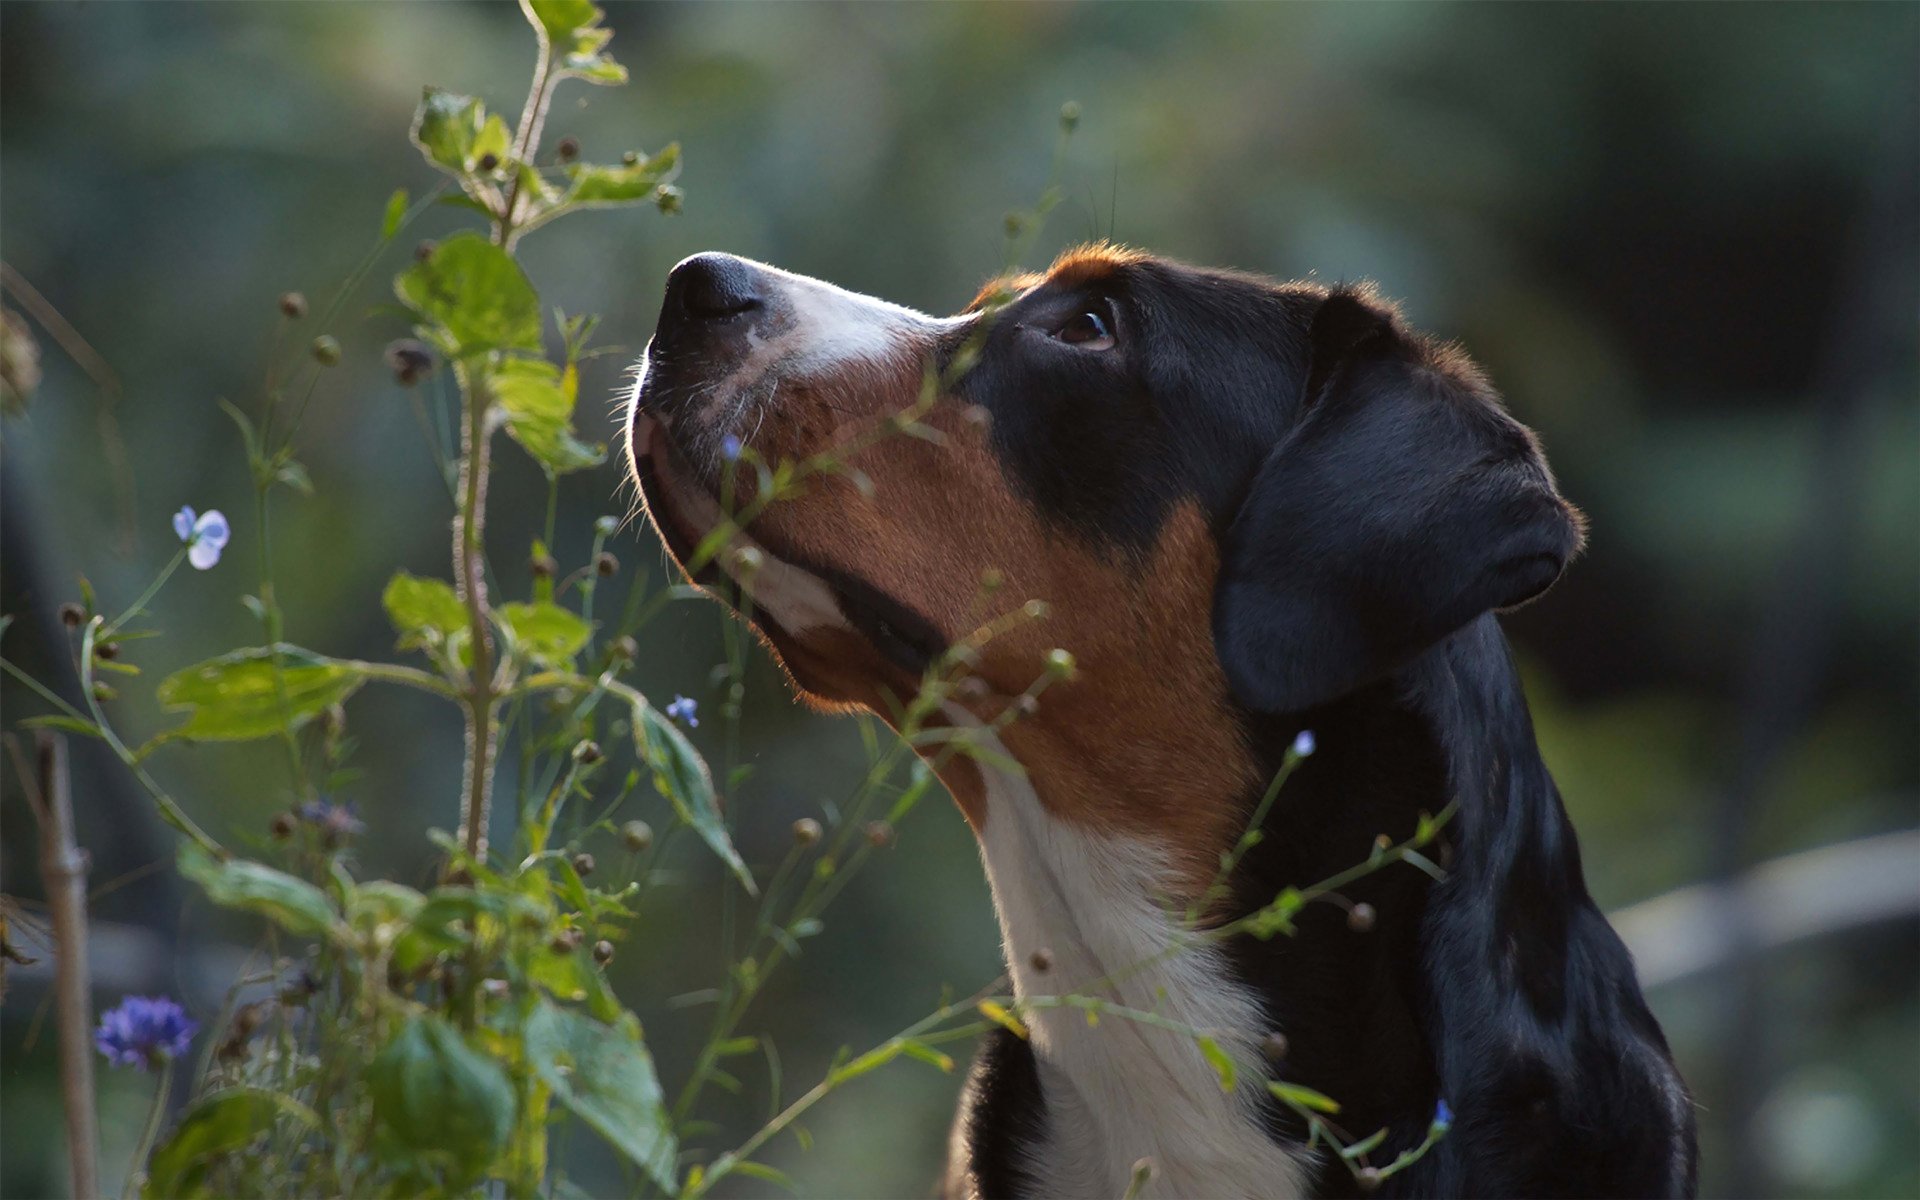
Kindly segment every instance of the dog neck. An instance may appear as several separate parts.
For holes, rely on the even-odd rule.
[[[1407,862],[1384,867],[1300,912],[1293,936],[1213,942],[1195,935],[1181,903],[1182,873],[1157,841],[1057,818],[1048,811],[1048,773],[1012,774],[983,765],[985,819],[978,831],[1016,994],[1024,1000],[1045,1125],[1024,1166],[1040,1194],[1125,1190],[1132,1163],[1153,1156],[1163,1194],[1278,1195],[1350,1189],[1345,1165],[1296,1153],[1307,1130],[1261,1086],[1271,1076],[1313,1088],[1342,1102],[1341,1125],[1356,1137],[1387,1129],[1377,1162],[1420,1142],[1442,1094],[1458,1110],[1506,1084],[1500,1071],[1448,1057],[1446,1032],[1482,1027],[1516,1005],[1531,1012],[1565,1009],[1569,942],[1606,928],[1585,892],[1570,826],[1536,746],[1516,672],[1491,615],[1462,630],[1390,679],[1303,715],[1250,722],[1247,733],[1269,778],[1298,729],[1313,729],[1319,748],[1285,784],[1213,921],[1228,921],[1269,903],[1286,886],[1306,888],[1365,861],[1379,836],[1399,843],[1457,799],[1455,815],[1426,856],[1447,866],[1445,884]],[[1236,1065],[1239,1087],[1230,1095],[1193,1035],[1203,1029]],[[1052,998],[1074,993],[1153,1019],[1063,1005]],[[1262,1058],[1262,1040],[1278,1031],[1288,1047],[1277,1063]],[[1243,829],[1265,785],[1238,797]],[[1418,1174],[1448,1170],[1444,1142]]]

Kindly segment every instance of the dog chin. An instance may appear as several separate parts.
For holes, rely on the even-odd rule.
[[[834,704],[833,689],[811,686],[801,670],[800,635],[825,628],[845,630],[848,626],[832,587],[819,576],[794,563],[739,528],[707,561],[696,563],[701,545],[728,520],[712,490],[701,482],[664,422],[637,412],[631,432],[635,473],[647,513],[673,558],[692,581],[747,618],[768,642],[805,699]]]

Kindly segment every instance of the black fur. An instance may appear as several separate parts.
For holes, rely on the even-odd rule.
[[[1420,1141],[1441,1097],[1456,1115],[1452,1131],[1423,1161],[1384,1184],[1378,1195],[1515,1196],[1692,1195],[1695,1163],[1692,1107],[1622,945],[1586,893],[1574,833],[1537,748],[1517,676],[1493,611],[1530,600],[1551,585],[1580,545],[1579,516],[1561,500],[1531,433],[1510,417],[1464,357],[1405,330],[1395,313],[1363,291],[1290,285],[1142,260],[1088,282],[1038,287],[999,315],[961,392],[993,413],[996,447],[1010,476],[1046,514],[1123,555],[1150,547],[1172,503],[1198,499],[1223,547],[1214,640],[1251,740],[1274,768],[1296,730],[1314,729],[1320,749],[1295,775],[1235,880],[1234,916],[1363,861],[1376,835],[1406,838],[1420,816],[1459,802],[1444,838],[1445,883],[1403,864],[1344,891],[1378,911],[1372,931],[1356,934],[1338,905],[1311,906],[1294,936],[1231,944],[1233,966],[1291,1045],[1278,1074],[1338,1098],[1348,1131],[1390,1130],[1376,1162]],[[968,1157],[985,1195],[1024,1195],[1020,1150],[1043,1137],[1046,1102],[1027,1046],[999,1035],[984,1046],[960,1120]],[[1119,344],[1106,353],[1067,353],[1045,335],[1095,297],[1112,306]],[[1319,1194],[1355,1194],[1353,1178],[1336,1162],[1317,1172]],[[1276,1138],[1303,1136],[1290,1112],[1276,1105],[1268,1120]]]

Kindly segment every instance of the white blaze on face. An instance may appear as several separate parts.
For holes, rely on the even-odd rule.
[[[928,346],[936,335],[965,324],[971,317],[936,318],[914,309],[845,289],[831,283],[756,262],[752,264],[767,284],[775,332],[763,342],[757,340],[752,358],[786,376],[804,376],[823,369],[856,363],[889,361],[899,354]]]

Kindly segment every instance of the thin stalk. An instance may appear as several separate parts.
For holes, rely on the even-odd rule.
[[[171,1058],[164,1058],[162,1062],[154,1100],[140,1140],[133,1155],[122,1194],[122,1200],[131,1200],[140,1193],[145,1180],[145,1167],[157,1136],[167,1105],[172,1083],[174,1064]]]
[[[118,616],[104,625],[101,638],[108,639],[134,617],[144,610],[145,605],[154,597],[186,558],[189,547],[184,544],[170,562],[159,574],[142,594]]]
[[[34,734],[35,760],[31,771],[13,736],[6,738],[25,793],[41,827],[41,867],[52,920],[55,955],[59,1071],[64,1109],[72,1195],[84,1200],[98,1196],[97,1159],[98,1136],[93,1075],[86,883],[90,859],[76,844],[64,738],[47,730]]]
[[[467,852],[478,861],[485,858],[492,785],[492,759],[496,744],[494,666],[483,548],[486,493],[490,464],[486,398],[468,366],[456,367],[465,414],[461,451],[461,499],[455,529],[453,556],[460,598],[467,609],[474,662],[464,700],[466,750],[460,836]]]

